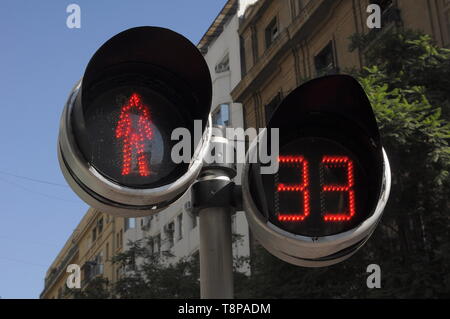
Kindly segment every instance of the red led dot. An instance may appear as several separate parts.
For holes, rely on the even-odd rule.
[[[308,163],[303,156],[279,156],[279,163],[283,165],[289,165],[289,167],[296,167],[300,168],[301,172],[301,176],[302,184],[294,184],[288,185],[282,184],[278,184],[276,188],[278,192],[298,192],[303,193],[302,200],[303,214],[287,214],[279,212],[277,217],[279,221],[285,221],[294,222],[303,221],[310,213],[309,194],[307,190],[306,190],[309,185],[309,180]]]
[[[356,214],[355,197],[353,188],[354,184],[354,166],[352,160],[345,156],[324,156],[322,160],[322,165],[330,167],[342,167],[346,169],[347,185],[322,185],[322,192],[347,192],[348,196],[348,212],[341,213],[337,214],[332,214],[328,213],[323,216],[324,221],[338,222],[349,221]],[[338,165],[333,165],[338,162]]]

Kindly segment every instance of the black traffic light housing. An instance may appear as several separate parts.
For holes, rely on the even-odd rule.
[[[141,216],[155,213],[166,207],[182,195],[198,175],[211,133],[208,128],[212,88],[209,70],[202,55],[191,42],[179,34],[164,28],[146,26],[133,28],[117,34],[100,47],[88,63],[82,79],[71,92],[62,117],[59,139],[59,158],[63,174],[77,194],[90,205],[109,213],[124,216]],[[171,140],[172,131],[179,127],[188,128],[191,138],[191,162],[172,163],[171,150],[176,141]],[[200,121],[202,135],[195,134],[195,120]]]
[[[344,75],[335,75],[320,78],[307,82],[290,93],[280,104],[272,116],[263,134],[267,136],[266,140],[271,141],[272,128],[279,128],[279,168],[277,174],[259,174],[260,163],[250,163],[250,159],[256,155],[257,140],[250,146],[243,175],[243,192],[244,206],[250,226],[256,238],[273,254],[284,260],[298,265],[312,267],[326,266],[346,259],[365,243],[377,225],[389,194],[390,184],[390,174],[389,163],[382,147],[377,125],[370,103],[363,89],[354,78]],[[269,149],[276,150],[269,142]]]

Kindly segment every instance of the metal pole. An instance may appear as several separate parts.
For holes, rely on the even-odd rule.
[[[233,299],[233,262],[232,251],[231,228],[231,213],[230,208],[220,207],[204,208],[199,211],[200,241],[200,276],[201,298],[216,299]]]
[[[192,189],[192,197],[195,211],[199,214],[200,248],[200,278],[201,298],[216,299],[232,299],[234,294],[233,287],[233,262],[232,249],[231,216],[235,209],[236,204],[235,195],[235,186],[232,179],[236,174],[235,162],[228,160],[228,155],[234,154],[233,146],[225,137],[225,127],[214,127],[210,144],[210,158],[206,159],[201,174]]]

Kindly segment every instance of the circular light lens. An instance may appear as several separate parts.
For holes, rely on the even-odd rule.
[[[80,147],[85,157],[93,167],[106,177],[115,182],[130,187],[144,188],[149,187],[157,187],[177,179],[182,173],[183,165],[176,165],[171,159],[171,150],[174,143],[171,139],[171,133],[175,128],[185,126],[182,117],[172,103],[159,94],[148,88],[136,86],[123,86],[108,90],[94,99],[84,112],[86,138],[81,139]]]

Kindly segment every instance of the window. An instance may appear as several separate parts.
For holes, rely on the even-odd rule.
[[[446,14],[447,24],[448,31],[450,34],[450,0],[446,0],[444,4],[444,10],[446,10]]]
[[[309,0],[298,0],[298,13],[299,13],[303,10],[304,10],[307,5],[309,2]]]
[[[192,216],[192,228],[198,227],[197,226],[197,216],[193,215]]]
[[[380,6],[381,10],[381,12],[385,12],[386,10],[387,9],[392,5],[393,1],[391,0],[371,0],[372,5],[373,4],[376,4]]]
[[[83,273],[83,280],[85,281],[89,281],[91,278],[91,263],[92,262],[88,261],[83,265],[82,269]]]
[[[146,246],[148,249],[150,253],[150,254],[154,254],[155,252],[154,241],[155,243],[155,237],[149,237],[146,242],[147,246]]]
[[[103,273],[104,268],[103,265],[103,252],[101,252],[95,256],[93,262],[93,267],[92,276],[102,275]]]
[[[232,234],[237,234],[237,217],[236,212],[234,215],[233,213],[231,220]]]
[[[447,23],[449,34],[450,32],[450,8],[447,12]]]
[[[374,28],[369,31],[370,39],[369,37],[368,47],[375,45],[377,40],[379,39],[379,35],[390,30],[393,28],[402,28],[403,24],[402,18],[400,10],[393,0],[369,0],[369,4],[375,4],[379,6],[381,11],[381,28]]]
[[[103,250],[98,256],[97,263],[98,261],[98,272],[99,274],[103,274],[104,272],[104,267],[103,254]]]
[[[200,258],[199,254],[199,250],[194,251],[191,255],[192,259],[192,260],[197,262],[198,264],[199,260],[199,256]]]
[[[265,36],[266,48],[269,48],[276,39],[277,38],[279,33],[278,30],[278,24],[276,16],[269,24],[266,28],[265,31]]]
[[[230,70],[229,63],[229,56],[227,53],[223,59],[215,66],[215,72],[218,73],[222,73]]]
[[[177,216],[177,239],[178,241],[182,239],[183,235],[183,229],[182,225],[183,219],[183,215],[182,213]]]
[[[241,74],[242,79],[246,74],[246,68],[245,51],[245,43],[243,37],[240,36],[239,38],[240,46],[240,56]]]
[[[253,60],[252,64],[255,65],[258,60],[258,40],[257,31],[255,26],[252,26],[251,29],[251,40],[252,56]]]
[[[321,76],[325,75],[334,74],[338,73],[333,52],[333,44],[331,41],[314,59],[317,76]]]
[[[161,235],[159,234],[153,237],[153,253],[159,253],[161,249]]]
[[[117,233],[116,237],[117,245],[116,244],[117,248],[123,247],[122,246],[122,239],[123,233],[122,229]]]
[[[279,92],[265,107],[266,124],[268,123],[271,117],[281,101],[281,92]]]
[[[93,241],[92,242],[92,237],[89,237],[87,241],[86,242],[87,250],[88,250],[92,247]]]
[[[94,277],[100,275],[102,275],[104,271],[103,262],[103,252],[101,252],[98,254],[93,258],[89,261],[88,261],[83,265],[82,269],[85,281],[89,281]]]
[[[106,243],[106,251],[105,255],[106,257],[106,261],[110,260],[109,259],[109,243]]]
[[[95,241],[97,237],[97,229],[95,226],[92,231],[92,242],[96,242]]]
[[[212,116],[213,124],[216,125],[228,126],[230,124],[229,115],[229,104],[227,103],[223,103],[225,104],[220,104],[214,111]]]
[[[147,230],[151,229],[152,224],[153,216],[147,216],[146,218],[145,216],[144,229]]]
[[[296,15],[305,20],[308,20],[310,16],[311,12],[311,8],[310,3],[311,5],[313,1],[311,0],[298,0],[297,2]]]
[[[103,217],[102,217],[98,220],[97,225],[99,235],[103,230],[104,220],[103,222]]]
[[[165,226],[165,235],[167,239],[169,247],[170,250],[174,245],[174,234],[175,226],[173,221]]]
[[[127,231],[129,229],[134,229],[136,225],[136,218],[125,218],[125,231]]]
[[[193,209],[192,206],[192,202],[190,201],[186,201],[184,204],[184,209],[185,211],[190,213],[190,211],[191,213]]]

